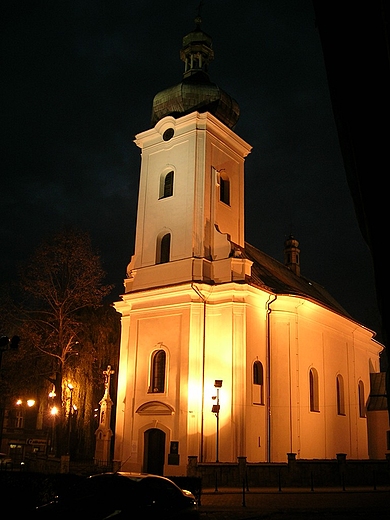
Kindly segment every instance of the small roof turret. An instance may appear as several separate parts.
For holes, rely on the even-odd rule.
[[[196,26],[193,32],[190,33],[183,38],[183,45],[180,54],[180,58],[185,64],[185,70],[183,76],[185,78],[198,73],[202,72],[208,76],[208,65],[214,58],[214,52],[212,48],[212,41],[211,37],[202,31],[200,26],[201,22],[200,16],[195,19]]]
[[[285,241],[284,254],[284,264],[290,269],[297,275],[300,276],[300,258],[299,253],[300,255],[299,242],[291,233]]]

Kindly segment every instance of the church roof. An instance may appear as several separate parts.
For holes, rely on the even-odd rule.
[[[178,84],[157,93],[153,100],[152,121],[153,126],[162,118],[169,115],[176,118],[195,111],[202,112],[209,112],[231,129],[235,126],[239,117],[239,107],[237,102],[227,93],[209,79],[208,70],[209,63],[213,60],[212,38],[200,29],[201,20],[198,16],[195,21],[196,25],[195,29],[183,38],[180,56],[185,65],[182,81]]]
[[[387,403],[386,384],[385,380],[386,372],[381,372],[377,373],[370,373],[370,394],[367,406],[367,411],[387,410]]]
[[[305,297],[315,301],[336,312],[350,319],[352,319],[348,312],[334,299],[324,287],[300,275],[295,274],[290,268],[259,250],[247,242],[245,242],[245,247],[242,252],[243,256],[253,262],[251,275],[248,281],[250,284],[270,291],[276,294],[287,294]]]

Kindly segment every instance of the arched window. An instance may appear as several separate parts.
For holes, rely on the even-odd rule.
[[[310,411],[315,412],[319,412],[319,390],[318,373],[315,368],[311,368],[309,374],[309,381],[310,403]]]
[[[256,360],[253,364],[253,379],[252,383],[253,403],[256,404],[264,404],[264,383],[263,366],[260,361]]]
[[[228,205],[230,205],[230,182],[228,177],[224,175],[224,176],[220,175],[219,183],[220,187],[220,201]]]
[[[345,408],[344,387],[344,383],[343,378],[341,374],[338,374],[336,378],[336,386],[337,408],[337,414],[340,415],[345,415]]]
[[[358,383],[358,397],[359,413],[359,417],[364,418],[366,417],[365,396],[364,395],[364,385],[363,381],[360,380]]]
[[[175,171],[170,171],[167,173],[162,175],[160,179],[160,191],[159,198],[165,198],[169,197],[173,195],[173,194],[174,172]]]
[[[166,352],[162,349],[153,352],[151,362],[151,367],[150,382],[149,393],[163,393],[165,390],[165,384],[166,362]]]
[[[158,237],[157,242],[156,263],[159,264],[165,263],[169,262],[170,258],[170,252],[171,234],[167,233],[161,237]]]
[[[253,384],[259,385],[263,385],[263,367],[260,361],[255,361],[253,365]]]

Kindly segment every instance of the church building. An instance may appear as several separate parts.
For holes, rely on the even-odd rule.
[[[136,135],[135,143],[142,152],[134,254],[127,268],[124,293],[114,307],[121,315],[121,340],[118,380],[114,459],[120,462],[122,471],[142,471],[170,476],[185,475],[189,456],[196,456],[199,462],[237,462],[237,457],[246,457],[248,462],[287,462],[287,453],[295,453],[298,459],[335,459],[337,453],[345,453],[349,459],[369,458],[366,403],[370,390],[370,374],[380,373],[379,356],[383,346],[374,339],[375,334],[357,322],[319,285],[301,275],[299,242],[290,235],[284,245],[284,263],[278,262],[244,240],[244,163],[252,147],[233,131],[239,117],[239,106],[235,100],[209,79],[208,67],[213,58],[212,40],[201,28],[201,20],[196,18],[196,28],[184,37],[180,56],[185,65],[181,83],[157,93],[153,101],[151,128]]]

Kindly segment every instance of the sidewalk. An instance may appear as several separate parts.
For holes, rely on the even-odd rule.
[[[388,486],[377,486],[376,489],[364,487],[346,489],[334,488],[320,488],[312,490],[307,488],[286,488],[280,491],[275,488],[254,488],[249,490],[242,490],[234,488],[206,489],[202,491],[200,506],[200,518],[215,520],[238,520],[268,518],[276,519],[281,518],[307,519],[314,518],[332,518],[336,516],[339,519],[354,518],[362,519],[375,517],[375,520],[390,517],[390,485]]]

